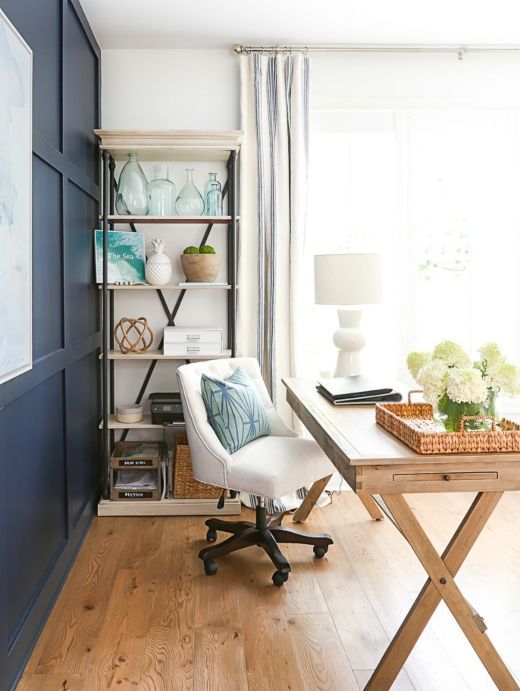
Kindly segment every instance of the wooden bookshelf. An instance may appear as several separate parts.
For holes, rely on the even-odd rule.
[[[143,229],[159,223],[161,230],[181,231],[183,225],[188,226],[194,236],[193,245],[211,242],[210,235],[224,232],[222,239],[226,239],[226,284],[214,285],[182,285],[171,283],[163,286],[141,285],[112,285],[105,280],[100,286],[102,329],[102,344],[108,344],[113,332],[117,301],[125,291],[156,291],[160,296],[165,318],[165,326],[172,322],[172,314],[176,316],[189,291],[219,290],[218,299],[227,303],[227,349],[221,355],[206,355],[191,353],[179,356],[165,356],[161,350],[150,350],[144,354],[134,353],[123,354],[117,349],[103,350],[100,356],[102,390],[100,415],[102,436],[103,472],[102,478],[103,498],[98,507],[98,515],[215,515],[217,501],[213,499],[166,499],[158,501],[138,500],[110,500],[110,459],[113,442],[121,436],[124,440],[128,431],[139,438],[139,430],[166,430],[184,429],[152,424],[149,412],[140,423],[121,423],[116,420],[114,385],[117,366],[124,361],[145,363],[144,373],[137,367],[127,374],[143,381],[136,386],[136,403],[143,402],[155,366],[160,359],[180,363],[232,357],[236,352],[237,254],[238,228],[238,155],[243,134],[239,131],[126,131],[96,130],[102,162],[101,186],[103,190],[103,206],[99,221],[103,234],[114,228]],[[159,162],[179,161],[198,162],[220,161],[226,165],[227,181],[222,187],[223,196],[227,196],[227,215],[211,216],[164,216],[117,214],[114,203],[117,193],[115,176],[116,164],[125,160],[132,153],[137,154],[140,161]],[[240,502],[229,499],[223,513],[240,513]],[[178,295],[162,296],[162,291],[176,291]],[[107,262],[106,243],[103,243],[103,261]],[[169,307],[167,300],[176,303]]]

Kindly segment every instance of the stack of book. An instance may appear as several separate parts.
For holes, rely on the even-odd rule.
[[[334,405],[353,405],[374,404],[378,402],[401,401],[402,395],[392,387],[387,387],[381,386],[381,382],[373,380],[361,375],[357,376],[322,379],[317,382],[317,391]]]

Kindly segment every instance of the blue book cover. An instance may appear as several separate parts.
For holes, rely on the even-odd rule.
[[[117,282],[126,283],[145,284],[145,242],[143,233],[119,231],[108,231],[108,283],[113,284]],[[96,283],[102,283],[103,279],[102,269],[103,249],[103,230],[96,229],[95,237]]]

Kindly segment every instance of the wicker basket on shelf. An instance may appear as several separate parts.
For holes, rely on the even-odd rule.
[[[174,466],[173,477],[173,497],[177,499],[191,499],[214,498],[221,497],[222,489],[198,481],[193,477],[190,451],[186,434],[180,433],[176,435]]]

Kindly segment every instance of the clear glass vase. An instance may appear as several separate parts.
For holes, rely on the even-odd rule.
[[[176,187],[174,183],[169,179],[169,170],[167,165],[158,165],[154,167],[154,179],[149,184],[149,215],[170,216],[175,215]]]
[[[149,207],[148,181],[138,161],[136,154],[131,153],[120,174],[116,199],[116,210],[118,214],[123,215],[127,214],[136,215],[147,215]]]
[[[484,404],[484,413],[486,416],[494,418],[495,422],[498,424],[501,418],[500,417],[499,410],[497,404],[497,392],[492,389],[488,389],[488,396]]]
[[[204,211],[204,201],[202,196],[193,182],[193,169],[186,169],[187,176],[185,185],[181,190],[175,202],[175,210],[178,216],[201,216]]]
[[[218,216],[222,215],[222,191],[220,182],[216,179],[216,173],[209,173],[209,178],[205,185],[205,192],[204,196],[205,202],[205,212],[207,216]]]
[[[446,394],[438,401],[436,418],[444,425],[446,432],[457,432],[461,431],[461,420],[466,417],[483,416],[487,414],[485,411],[485,403],[472,403],[464,402],[458,403],[452,400]],[[464,422],[464,430],[469,431],[484,430],[488,429],[491,425],[490,421],[484,420],[468,420]]]

